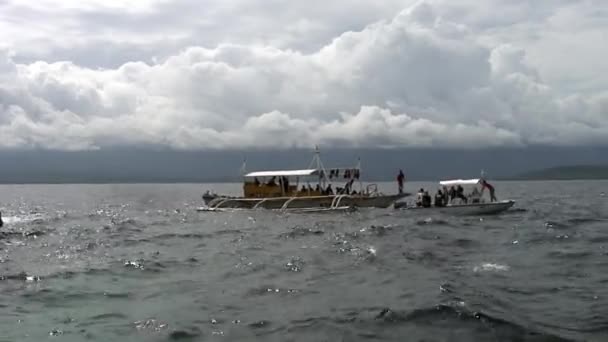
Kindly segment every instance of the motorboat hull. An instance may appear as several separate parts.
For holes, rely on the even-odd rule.
[[[398,208],[401,209],[417,212],[435,212],[443,214],[458,215],[492,215],[501,213],[511,208],[516,203],[511,200],[506,200],[504,201],[486,203],[464,204],[449,205],[444,207],[408,207]]]

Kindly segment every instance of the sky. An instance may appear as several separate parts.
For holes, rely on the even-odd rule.
[[[419,147],[468,149],[540,145],[563,146],[608,146],[608,7],[604,0],[382,0],[289,1],[285,0],[0,0],[0,149],[94,150],[127,146],[159,146],[182,150],[310,147],[315,145],[354,148],[386,148]]]

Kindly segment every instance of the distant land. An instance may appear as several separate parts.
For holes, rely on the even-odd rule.
[[[603,165],[577,165],[554,167],[522,173],[512,178],[516,180],[577,180],[608,179],[608,164]]]
[[[103,183],[192,183],[241,182],[240,169],[245,158],[247,159],[246,171],[294,169],[308,168],[313,156],[312,149],[298,149],[264,150],[260,149],[187,151],[162,148],[127,147],[92,151],[55,151],[38,149],[22,150],[0,150],[0,183],[6,184]],[[354,167],[360,157],[362,180],[367,182],[394,181],[399,169],[404,170],[406,181],[435,181],[443,179],[480,177],[482,169],[488,179],[570,179],[580,177],[606,178],[606,170],[598,167],[590,170],[578,167],[578,171],[562,169],[563,165],[608,165],[608,147],[574,147],[529,146],[506,148],[462,149],[402,148],[398,149],[346,148],[321,147],[321,157],[325,167]],[[534,173],[530,170],[543,170]]]

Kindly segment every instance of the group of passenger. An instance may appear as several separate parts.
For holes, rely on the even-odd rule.
[[[324,188],[323,188],[318,184],[313,188],[310,184],[302,185],[301,189],[297,192],[300,194],[305,194],[314,193],[324,195],[332,195],[336,194],[341,195],[343,194],[348,195],[354,195],[358,194],[353,188],[354,179],[350,179],[349,181],[345,183],[344,187],[336,187],[336,190],[333,189],[331,184]],[[277,187],[282,185],[285,193],[289,193],[289,179],[283,176],[278,180],[276,176],[272,176],[268,181],[264,183],[260,182],[258,178],[254,177],[253,183],[257,186]],[[277,180],[281,181],[277,184]]]
[[[354,183],[354,179],[352,179],[348,181],[343,188],[339,187],[336,188],[337,191],[336,192],[337,194],[350,195],[356,195],[357,193],[352,187]]]
[[[304,194],[314,193],[329,194],[333,194],[333,190],[330,184],[327,188],[323,189],[322,190],[319,184],[317,184],[314,189],[310,184],[306,184],[308,185],[302,185],[301,190],[300,188],[299,194],[303,195]]]
[[[437,191],[434,197],[434,207],[443,207],[453,202],[458,199],[464,204],[473,203],[473,204],[481,202],[482,193],[485,188],[488,188],[490,192],[491,202],[496,201],[495,191],[493,186],[488,183],[484,180],[481,181],[482,187],[481,193],[476,186],[468,196],[464,194],[464,188],[460,185],[455,186],[457,187],[452,186],[448,189],[445,185]],[[428,192],[421,188],[417,194],[415,205],[418,207],[430,207],[433,205],[431,196]]]
[[[283,176],[279,178],[280,184],[281,186],[282,184],[283,189],[285,192],[289,192],[289,180],[287,177]],[[268,187],[277,187],[280,185],[278,184],[277,183],[277,177],[273,175],[264,185]],[[262,183],[257,179],[259,178],[255,177],[253,183],[257,186],[262,186]]]
[[[337,194],[338,195],[346,194],[347,195],[356,195],[357,191],[353,190],[352,188],[353,180],[347,182],[344,187],[336,187],[335,192],[332,186],[332,184],[328,184],[326,188],[322,188],[318,183],[314,189],[310,184],[306,185],[302,185],[302,186],[299,192],[301,194],[305,194],[314,193],[326,196]]]

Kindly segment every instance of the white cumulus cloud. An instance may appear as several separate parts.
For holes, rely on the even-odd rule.
[[[537,144],[608,144],[608,92],[604,91],[608,76],[597,74],[591,82],[561,73],[555,56],[546,55],[546,66],[537,47],[544,46],[551,52],[558,50],[555,25],[569,18],[580,35],[592,37],[605,22],[601,13],[593,18],[577,18],[570,2],[554,1],[535,5],[527,1],[450,2],[448,1],[389,1],[380,6],[356,1],[349,7],[314,2],[296,11],[280,1],[257,6],[245,1],[209,2],[208,10],[221,17],[228,13],[243,21],[248,7],[260,28],[241,33],[229,24],[224,31],[209,13],[198,21],[188,12],[202,7],[196,2],[149,1],[132,8],[125,2],[67,2],[53,8],[51,0],[24,6],[0,2],[12,19],[0,16],[7,44],[0,52],[0,148],[30,147],[75,150],[130,145],[159,145],[185,149],[262,147],[281,148],[320,145],[364,147],[434,147],[475,148]],[[19,21],[27,21],[31,13],[53,13],[57,16],[39,24],[52,28],[46,37],[23,28],[23,42],[45,41],[35,50],[8,36],[6,32],[20,33]],[[585,57],[589,64],[565,69],[591,75],[597,56]],[[175,22],[175,29],[145,31],[136,25],[151,25],[160,19],[159,28]],[[273,10],[282,12],[290,20],[272,28],[267,27],[274,19]],[[115,60],[99,62],[94,53],[104,54],[104,49],[118,52]],[[114,21],[115,27],[84,19],[99,17]],[[195,40],[202,27],[209,28],[210,37]],[[504,16],[497,16],[489,5],[504,6]],[[354,13],[350,20],[340,19],[340,11]],[[75,38],[58,41],[56,32]],[[589,1],[578,5],[583,11],[590,6]],[[568,56],[563,64],[572,64],[573,56]],[[180,13],[186,15],[182,23],[178,20]]]

